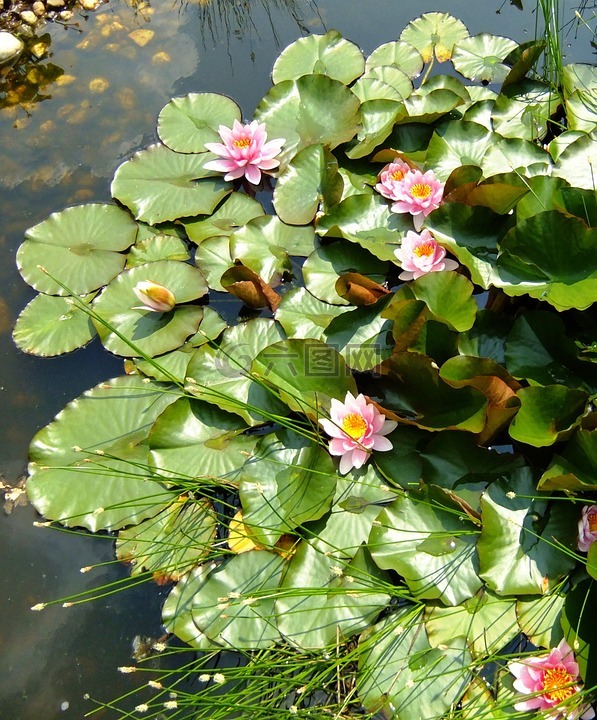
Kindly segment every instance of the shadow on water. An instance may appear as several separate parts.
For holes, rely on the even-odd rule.
[[[26,229],[66,206],[91,201],[110,201],[109,184],[115,168],[135,151],[155,141],[156,115],[171,97],[197,91],[223,92],[237,100],[247,118],[269,87],[271,67],[280,49],[304,34],[336,28],[368,53],[381,43],[396,39],[404,25],[423,11],[418,0],[369,0],[365,19],[362,0],[191,0],[155,2],[112,0],[94,13],[76,15],[68,25],[48,24],[30,43],[22,64],[0,77],[0,217],[0,361],[3,367],[0,379],[0,474],[12,485],[24,473],[28,441],[69,401],[97,383],[122,372],[122,362],[107,353],[97,342],[71,355],[51,360],[25,356],[16,350],[9,335],[12,324],[33,293],[21,280],[15,268],[15,253]],[[28,609],[34,604],[66,596],[127,577],[127,569],[113,562],[113,541],[109,538],[86,537],[32,526],[37,517],[31,507],[18,507],[9,515],[0,514],[0,550],[2,561],[0,652],[0,716],[16,720],[79,720],[94,707],[83,697],[88,694],[106,701],[131,689],[143,679],[118,673],[116,667],[131,664],[131,642],[136,635],[160,636],[160,606],[167,589],[146,585],[90,603],[65,609],[57,605],[35,614]],[[499,0],[474,4],[467,0],[427,2],[424,10],[446,10],[463,19],[472,34],[486,30],[522,41],[533,37],[535,20],[531,9],[520,10]],[[590,33],[575,51],[575,59],[591,63]],[[80,567],[100,563],[103,567],[82,576]],[[110,718],[110,711],[101,711],[94,718]]]

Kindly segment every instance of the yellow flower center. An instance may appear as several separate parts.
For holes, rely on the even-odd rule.
[[[239,148],[246,148],[250,146],[251,144],[251,140],[247,137],[243,137],[245,138],[238,139],[233,141],[233,145]]]
[[[358,439],[363,435],[367,428],[367,423],[361,415],[356,413],[351,413],[344,418],[341,427],[344,433],[353,439]]]
[[[400,181],[405,177],[406,173],[404,170],[399,169],[395,171],[390,175],[390,179],[394,181]]]
[[[588,513],[589,528],[591,532],[597,532],[597,513]]]
[[[435,248],[433,243],[429,242],[426,242],[419,245],[413,249],[413,254],[419,257],[429,257],[433,255]]]
[[[561,666],[557,667],[547,670],[544,675],[544,694],[548,699],[556,702],[560,702],[567,699],[575,693],[574,681],[576,679]]]
[[[411,194],[414,198],[421,199],[426,199],[431,195],[432,189],[430,185],[421,183],[415,183],[411,188]]]

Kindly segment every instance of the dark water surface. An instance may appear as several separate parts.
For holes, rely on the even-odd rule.
[[[446,0],[442,2],[406,0],[204,0],[162,0],[153,4],[112,0],[94,13],[77,15],[68,26],[48,25],[42,31],[46,54],[39,62],[28,64],[20,81],[9,87],[0,80],[0,474],[12,486],[24,472],[29,440],[70,400],[98,382],[121,373],[122,362],[95,345],[62,358],[44,360],[23,355],[12,344],[10,329],[19,312],[34,294],[19,278],[13,257],[26,229],[71,204],[110,200],[109,183],[117,166],[135,151],[156,140],[155,127],[158,113],[171,97],[197,91],[223,92],[237,100],[247,120],[270,85],[270,70],[279,50],[302,35],[336,28],[368,54],[381,43],[396,40],[408,21],[429,10],[449,11],[464,21],[472,35],[486,30],[521,42],[535,37],[535,17],[530,7],[522,11],[502,0]],[[159,636],[159,609],[166,591],[147,586],[65,610],[59,605],[34,613],[29,608],[34,604],[64,597],[126,576],[126,570],[112,561],[112,539],[69,534],[32,526],[37,514],[29,507],[17,507],[10,515],[0,512],[0,719],[5,720],[79,720],[95,706],[85,695],[106,701],[133,688],[141,679],[116,672],[117,666],[132,664],[131,645],[134,635]],[[567,0],[562,20],[571,23],[564,42],[569,61],[594,62],[588,29],[573,26],[575,3]],[[79,568],[98,563],[107,565],[83,575]],[[100,711],[93,718],[116,717],[111,711]]]

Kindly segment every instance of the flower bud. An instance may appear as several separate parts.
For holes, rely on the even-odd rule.
[[[133,291],[139,300],[143,303],[143,307],[137,307],[132,309],[139,309],[162,313],[167,312],[173,309],[176,303],[173,293],[168,288],[152,281],[148,280],[138,282],[133,289]]]

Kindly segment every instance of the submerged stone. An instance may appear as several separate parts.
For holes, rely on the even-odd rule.
[[[19,38],[8,32],[0,31],[0,66],[6,65],[17,60],[24,48],[24,43]]]

